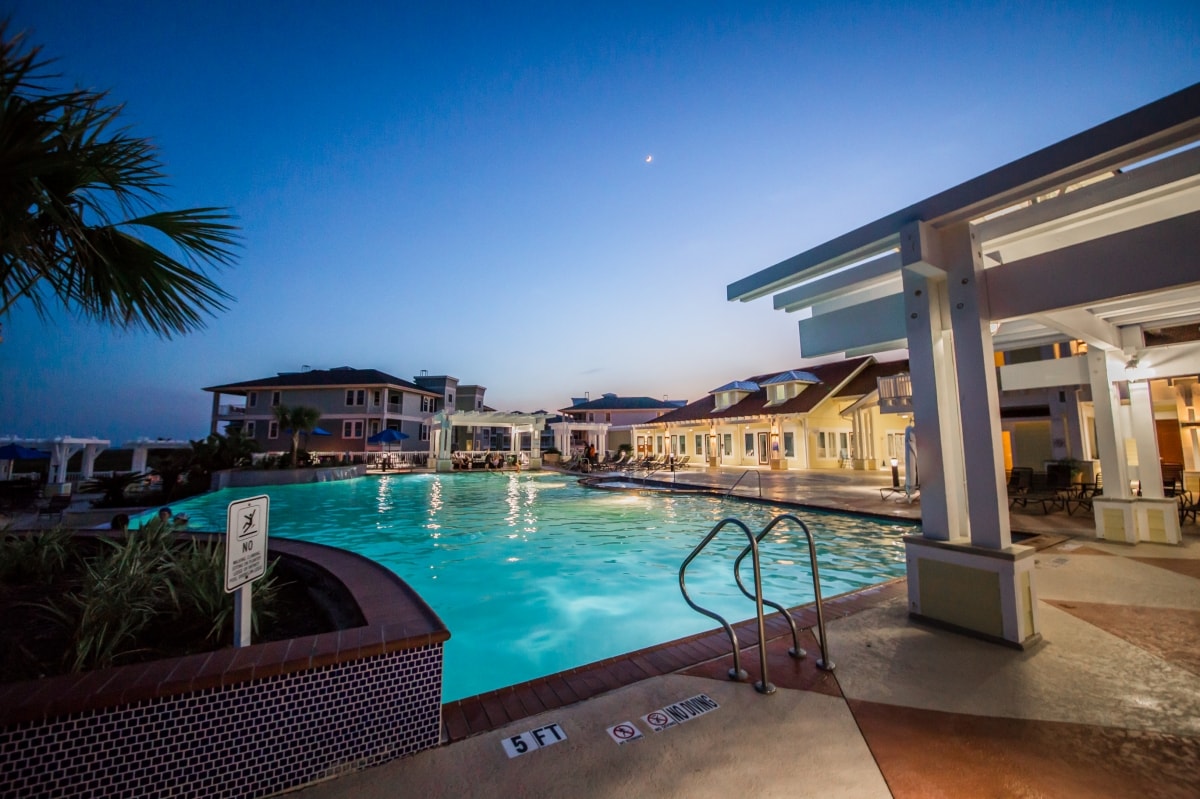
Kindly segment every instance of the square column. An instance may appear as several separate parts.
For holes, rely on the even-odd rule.
[[[982,255],[969,224],[963,223],[939,231],[917,221],[905,228],[901,236],[906,323],[912,378],[914,419],[920,443],[916,450],[920,475],[923,536],[905,538],[910,612],[913,617],[983,638],[1022,647],[1039,640],[1032,548],[1011,544],[999,419],[999,400]]]

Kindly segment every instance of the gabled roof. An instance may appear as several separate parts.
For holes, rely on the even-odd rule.
[[[208,387],[202,390],[226,393],[263,388],[367,387],[369,386],[396,387],[437,396],[437,393],[421,387],[410,381],[373,369],[359,369],[348,367],[340,367],[331,369],[280,373],[273,377],[262,378]]]
[[[729,391],[757,392],[760,388],[757,382],[751,381],[733,381],[710,391],[710,394]]]
[[[799,382],[814,384],[820,382],[818,377],[807,371],[789,370],[766,380],[762,382],[762,385],[769,385]]]
[[[782,403],[768,406],[767,389],[758,387],[773,378],[789,372],[778,372],[752,377],[747,381],[737,381],[728,385],[751,384],[756,386],[756,390],[731,407],[715,412],[715,393],[711,393],[705,397],[682,408],[659,417],[653,423],[672,423],[729,418],[809,413],[873,360],[868,356],[819,365],[807,370],[817,381],[798,395]]]
[[[666,410],[679,407],[678,401],[660,400],[649,397],[620,397],[614,394],[606,394],[597,399],[579,402],[568,407],[559,409],[560,411],[601,410]]]
[[[907,359],[883,363],[873,363],[860,372],[841,389],[837,392],[836,397],[843,398],[862,396],[877,390],[877,378],[909,372],[909,363]]]

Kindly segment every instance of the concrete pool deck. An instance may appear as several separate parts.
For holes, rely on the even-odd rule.
[[[724,677],[731,662],[727,637],[718,630],[443,707],[443,746],[299,791],[303,797],[690,797],[1194,797],[1200,794],[1200,536],[1195,525],[1186,525],[1184,545],[1116,545],[1095,541],[1090,516],[1014,512],[1012,529],[1040,535],[1036,565],[1043,642],[1023,652],[913,623],[907,616],[904,580],[830,600],[825,608],[833,673],[819,671],[814,664],[819,649],[810,631],[803,632],[807,659],[790,659],[791,634],[776,615],[767,626],[767,650],[773,696]],[[880,500],[878,487],[890,485],[890,476],[849,472],[761,473],[765,498],[917,519],[920,507]],[[742,667],[759,680],[757,639],[751,626],[738,625]],[[675,480],[728,488],[742,471],[688,470]],[[687,720],[655,733],[642,717],[664,708]],[[621,744],[608,730],[627,723],[641,735]],[[519,735],[529,752],[509,758],[503,742]],[[805,609],[798,623],[808,629],[815,615]]]

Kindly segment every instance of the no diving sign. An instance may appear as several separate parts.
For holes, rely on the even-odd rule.
[[[261,577],[265,573],[268,524],[269,498],[266,494],[229,503],[227,513],[225,592],[232,593],[243,585]]]
[[[627,721],[610,727],[607,731],[612,740],[618,744],[623,744],[640,739],[644,737],[640,730],[631,722]]]

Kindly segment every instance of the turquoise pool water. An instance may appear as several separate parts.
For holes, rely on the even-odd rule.
[[[687,607],[680,594],[677,575],[682,560],[719,520],[735,515],[757,533],[783,508],[702,496],[640,494],[591,490],[555,473],[495,474],[370,476],[342,482],[224,490],[172,505],[175,512],[187,512],[194,530],[224,531],[228,502],[266,492],[271,497],[269,534],[343,547],[383,564],[409,583],[446,623],[452,635],[445,648],[444,701],[450,701],[713,628],[717,623]],[[916,526],[840,514],[798,511],[817,539],[823,595],[830,596],[905,574],[902,537]],[[746,538],[731,526],[688,568],[688,589],[695,600],[734,621],[752,617],[755,605],[739,593],[732,579],[732,563]],[[763,544],[764,596],[791,607],[812,600],[812,584],[803,534],[781,524]],[[753,574],[747,562],[743,574],[749,586]]]

